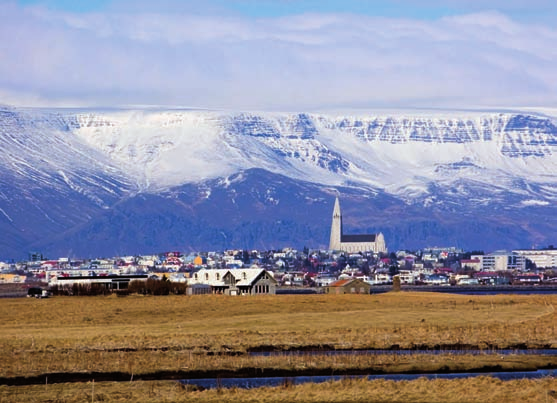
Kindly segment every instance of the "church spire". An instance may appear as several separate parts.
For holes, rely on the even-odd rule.
[[[333,212],[331,228],[329,250],[341,250],[342,225],[342,218],[339,200],[336,196]]]

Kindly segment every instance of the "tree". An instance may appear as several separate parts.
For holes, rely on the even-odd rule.
[[[369,262],[366,260],[365,260],[360,268],[363,274],[368,276],[371,274],[370,265],[369,267]]]
[[[250,259],[250,255],[248,251],[247,250],[243,250],[242,255],[242,262],[245,264],[249,264],[251,260]]]

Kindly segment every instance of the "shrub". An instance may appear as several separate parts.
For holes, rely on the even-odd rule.
[[[186,293],[187,289],[187,284],[183,283],[177,283],[169,281],[165,279],[161,280],[157,279],[148,279],[145,281],[139,281],[137,280],[130,282],[128,289],[130,293],[136,293],[146,295],[170,295],[168,294],[182,295]]]

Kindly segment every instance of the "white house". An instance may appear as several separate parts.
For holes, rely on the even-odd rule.
[[[483,267],[482,261],[480,259],[476,258],[474,259],[461,259],[460,263],[462,268],[467,268],[471,269],[475,271],[481,271]]]
[[[221,293],[229,295],[247,295],[270,294],[275,294],[277,282],[274,278],[273,274],[261,268],[242,268],[238,269],[202,269],[194,273],[188,284],[193,285],[200,284],[209,285],[214,293]]]

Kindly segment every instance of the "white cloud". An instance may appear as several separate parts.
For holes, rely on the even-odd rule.
[[[432,21],[326,14],[307,14],[281,18],[251,19],[222,14],[202,15],[176,10],[168,12],[140,11],[73,14],[49,11],[43,8],[22,8],[13,4],[2,4],[0,9],[0,95],[9,94],[2,102],[37,103],[79,105],[160,104],[239,109],[310,109],[331,106],[557,106],[557,49],[554,45],[557,38],[557,30],[547,26],[522,23],[495,12],[484,12],[444,18]]]

